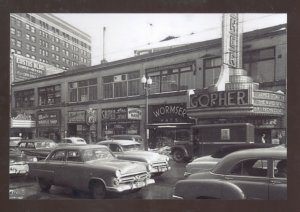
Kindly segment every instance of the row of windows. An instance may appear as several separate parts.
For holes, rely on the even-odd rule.
[[[77,44],[81,45],[81,46],[90,50],[91,50],[91,47],[84,42],[82,41],[79,42],[79,40],[71,36],[64,32],[60,33],[60,30],[54,27],[51,27],[51,29],[54,33],[60,35],[61,33],[63,37],[68,39],[68,40],[72,41]],[[18,27],[22,27],[22,25],[23,25],[21,20],[14,18],[16,17],[11,17],[11,21],[12,25],[17,25]],[[27,23],[25,23],[25,29],[32,32],[32,33],[36,33],[36,28]],[[39,23],[42,28],[49,30],[49,28],[50,28],[48,24],[40,20]],[[39,34],[42,36],[48,39],[50,38],[49,34],[41,30],[40,29]],[[31,22],[35,23],[35,17],[32,16],[28,14],[26,14],[27,19],[31,21]],[[59,43],[60,41],[60,39],[54,36],[51,37],[52,41]],[[76,48],[79,50],[79,48],[77,47],[73,47],[76,52]],[[33,21],[34,19],[34,22]]]
[[[192,89],[195,89],[195,73],[196,71],[194,65],[190,63],[191,64],[177,64],[173,66],[159,68],[159,70],[153,69],[146,70],[146,75],[151,77],[152,81],[152,85],[150,87],[150,94],[169,92]],[[246,57],[244,59],[244,68],[248,71],[248,75],[252,77],[255,82],[271,82],[275,80],[275,48],[269,48],[267,49],[257,50],[245,53]],[[141,76],[139,71],[135,71],[129,73],[117,75],[112,75],[103,77],[103,91],[104,99],[108,99],[133,96],[140,95],[140,80]],[[74,82],[70,82],[68,85],[68,97],[70,102],[81,102],[97,100],[97,78],[93,79],[85,80]],[[210,85],[215,84],[219,76],[221,68],[221,57],[217,57],[213,58],[208,58],[204,60],[203,84],[205,88]],[[52,94],[58,98],[53,100],[49,97],[48,92],[44,99],[40,105],[51,104],[57,104],[60,100],[60,86],[53,89],[56,94]],[[15,104],[20,106],[21,103]],[[25,104],[26,100],[22,100]],[[27,96],[26,98],[33,98]]]

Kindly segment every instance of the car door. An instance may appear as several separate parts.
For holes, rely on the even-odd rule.
[[[260,199],[264,200],[268,199],[268,188],[269,180],[268,176],[267,167],[268,161],[263,159],[250,159],[246,160],[240,161],[233,166],[225,176],[224,175],[225,180],[229,181],[235,184],[241,188],[245,195],[247,199]]]
[[[53,152],[47,160],[47,165],[50,172],[50,170],[52,171],[54,176],[53,178],[54,184],[59,185],[64,185],[66,172],[65,167],[66,151],[64,150],[55,150],[57,151]]]
[[[278,172],[277,167],[276,167],[279,162],[283,160],[272,160],[271,167],[272,170],[271,173],[269,188],[269,200],[286,200],[287,198],[287,175],[280,175]],[[285,160],[287,161],[288,160],[284,159]]]
[[[63,180],[63,184],[66,186],[71,187],[78,189],[79,189],[85,184],[87,179],[84,180],[82,176],[83,176],[85,171],[83,167],[84,164],[79,150],[68,150],[67,153],[66,161],[64,169],[65,173],[62,180]]]

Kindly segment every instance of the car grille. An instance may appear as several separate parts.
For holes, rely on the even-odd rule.
[[[120,179],[120,183],[124,184],[128,183],[137,182],[144,181],[148,178],[150,177],[148,176],[147,172],[142,172],[144,173],[140,173],[132,175],[122,176]]]
[[[168,166],[167,162],[163,162],[165,161],[161,162],[156,162],[152,163],[152,167],[154,168],[163,167],[168,167]]]

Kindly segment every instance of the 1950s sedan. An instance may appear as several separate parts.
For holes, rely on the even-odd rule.
[[[147,165],[144,163],[127,161],[116,159],[107,147],[99,145],[67,145],[58,147],[49,154],[45,160],[40,161],[33,163],[29,163],[29,174],[37,178],[40,186],[43,191],[48,191],[52,185],[55,185],[69,187],[76,191],[80,191],[89,192],[93,198],[104,198],[108,192],[115,192],[120,193],[126,191],[132,191],[137,190],[150,184],[154,183],[154,179],[150,179],[150,174],[147,169]]]
[[[285,200],[287,197],[287,152],[286,148],[262,148],[258,149],[242,150],[230,154],[218,163],[211,171],[198,173],[190,175],[187,179],[177,182],[175,188],[173,197],[177,199],[249,199],[272,200]]]
[[[116,156],[118,158],[123,160],[138,161],[147,163],[149,166],[150,172],[153,176],[157,176],[171,169],[168,163],[169,159],[169,157],[168,156],[159,154],[154,152],[144,151],[141,148],[141,144],[137,142],[130,140],[105,140],[107,141],[102,141],[96,144],[107,145],[109,148]]]

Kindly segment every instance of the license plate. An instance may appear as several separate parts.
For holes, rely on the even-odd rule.
[[[137,188],[144,187],[145,186],[145,182],[136,182],[135,184]]]

